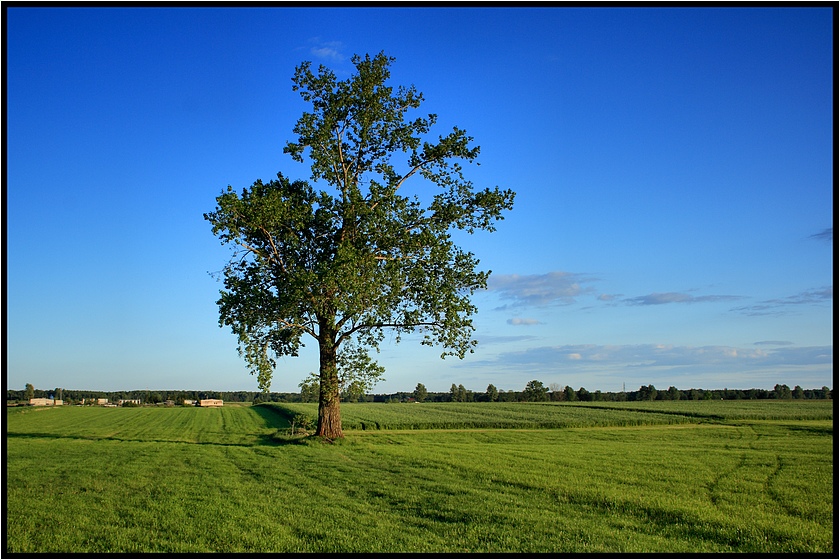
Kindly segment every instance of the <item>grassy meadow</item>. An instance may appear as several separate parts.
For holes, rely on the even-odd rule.
[[[6,552],[211,552],[607,552],[671,552],[832,553],[834,538],[833,410],[831,401],[755,402],[683,401],[643,403],[490,403],[342,404],[346,439],[335,446],[288,435],[288,417],[315,413],[315,405],[226,406],[220,409],[182,408],[104,408],[6,409]]]

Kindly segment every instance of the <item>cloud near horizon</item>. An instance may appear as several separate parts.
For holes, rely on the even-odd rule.
[[[555,271],[544,274],[528,275],[492,275],[488,282],[488,290],[499,294],[500,298],[513,301],[512,306],[545,306],[553,304],[566,305],[575,303],[577,297],[583,294],[592,292],[593,288],[583,285],[598,280],[585,274]]]
[[[466,364],[462,367],[492,366],[501,369],[530,370],[536,372],[549,373],[559,371],[565,372],[581,368],[601,370],[612,369],[626,370],[631,369],[686,369],[702,371],[719,370],[738,372],[746,370],[822,366],[830,370],[833,360],[833,346],[802,347],[788,346],[773,349],[732,347],[728,346],[678,346],[663,344],[612,345],[583,344],[535,347],[524,350],[502,353],[490,359]]]

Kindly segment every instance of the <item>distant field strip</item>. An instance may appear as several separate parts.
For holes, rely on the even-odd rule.
[[[642,412],[675,414],[699,418],[726,420],[830,420],[834,417],[832,401],[824,400],[736,400],[724,401],[702,400],[679,400],[675,401],[596,402],[585,402],[565,403],[565,406]]]

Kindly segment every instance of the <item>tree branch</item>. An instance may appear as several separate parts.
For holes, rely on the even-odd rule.
[[[413,175],[420,169],[427,164],[435,160],[423,160],[422,162],[415,166],[406,174],[398,181],[395,191],[399,189],[405,181]]]
[[[364,323],[355,326],[346,332],[341,334],[337,339],[337,345],[347,338],[351,336],[356,332],[367,329],[367,330],[377,328],[404,328],[408,329],[423,326],[440,326],[439,322],[431,322],[401,323]]]
[[[348,184],[348,169],[343,152],[342,141],[343,134],[348,122],[345,121],[343,127],[335,127],[336,135],[336,139],[338,148],[339,162],[341,166],[344,178],[342,191],[345,192]]]
[[[287,273],[285,263],[277,247],[274,242],[273,238],[269,232],[262,226],[258,229],[260,229],[268,240],[271,246],[274,255],[276,260],[280,266],[284,274]]]
[[[421,168],[428,163],[435,160],[423,160],[422,162],[415,166],[407,173],[400,178],[393,192],[395,192],[401,188],[402,184],[409,178],[413,175]],[[373,205],[369,207],[369,210],[373,210],[379,205],[380,201],[376,201]]]
[[[264,256],[261,250],[251,246],[243,242],[238,242],[238,246],[239,245],[245,249],[259,256],[265,257]]]
[[[317,339],[317,333],[311,328],[305,324],[301,324],[292,322],[285,319],[278,318],[277,320],[279,324],[285,328],[292,329],[298,328]],[[309,322],[311,325],[311,320]]]

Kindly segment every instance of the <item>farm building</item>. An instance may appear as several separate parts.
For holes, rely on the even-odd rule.
[[[199,406],[204,407],[223,407],[223,400],[219,399],[203,399],[199,401]]]
[[[188,406],[193,406],[197,403],[196,402],[195,400],[188,399],[184,399],[183,401],[183,405]]]
[[[58,400],[47,398],[31,398],[28,403],[33,406],[56,406],[63,405],[63,400]]]
[[[117,403],[121,406],[125,404],[125,403],[129,403],[139,405],[141,404],[141,399],[120,399]]]
[[[104,405],[108,404],[108,399],[106,398],[97,398],[96,400],[96,404],[99,405]]]

